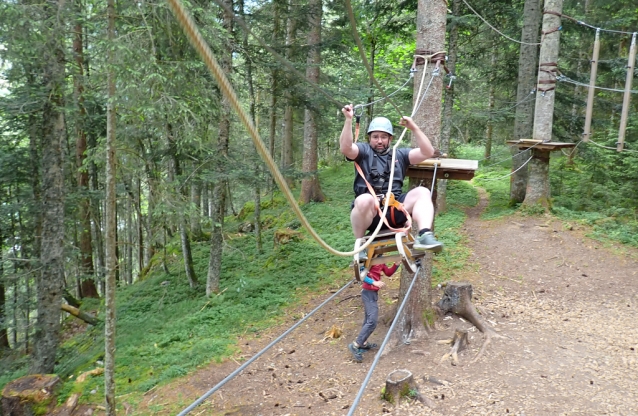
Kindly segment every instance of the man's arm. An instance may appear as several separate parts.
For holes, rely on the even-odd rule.
[[[403,116],[400,122],[401,125],[409,129],[412,133],[418,147],[411,150],[409,154],[409,160],[410,164],[417,164],[433,156],[434,154],[434,149],[431,143],[427,137],[416,124],[412,118]]]
[[[344,125],[341,133],[340,140],[340,149],[341,153],[349,159],[351,160],[355,160],[359,153],[359,149],[353,141],[352,128],[352,121],[354,114],[353,106],[351,104],[346,106],[341,110],[345,117]]]

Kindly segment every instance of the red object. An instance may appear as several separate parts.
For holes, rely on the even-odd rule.
[[[400,265],[395,263],[392,267],[388,267],[384,264],[380,264],[372,266],[368,272],[367,276],[376,281],[381,281],[381,271],[387,276],[392,276]],[[377,291],[379,290],[379,288],[370,284],[363,282],[362,286],[363,289]]]

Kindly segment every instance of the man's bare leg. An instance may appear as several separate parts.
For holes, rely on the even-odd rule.
[[[355,199],[353,208],[351,212],[351,222],[353,231],[355,238],[360,238],[364,236],[368,227],[369,227],[377,213],[377,207],[378,201],[370,194],[362,194]]]
[[[424,187],[418,187],[411,190],[407,195],[404,204],[405,208],[411,213],[412,217],[418,228],[419,233],[413,246],[414,250],[423,250],[437,252],[442,251],[443,244],[437,241],[431,230],[433,224],[434,214],[434,208],[430,191]]]
[[[414,222],[416,223],[419,230],[426,228],[431,230],[434,216],[434,208],[430,192],[427,188],[419,186],[409,191],[403,204],[405,208],[411,215]]]

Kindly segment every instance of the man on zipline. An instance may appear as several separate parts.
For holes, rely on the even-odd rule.
[[[427,188],[420,186],[403,195],[402,190],[405,175],[410,164],[418,164],[434,155],[434,148],[427,137],[410,117],[403,116],[399,124],[410,130],[417,143],[418,148],[397,148],[394,175],[391,189],[396,200],[401,202],[418,226],[418,234],[412,249],[439,252],[444,246],[436,240],[431,230],[434,214],[434,209],[430,192]],[[376,117],[371,121],[367,132],[369,143],[353,142],[352,125],[354,110],[352,105],[346,105],[342,110],[345,120],[340,139],[340,150],[347,159],[359,164],[367,180],[381,199],[387,193],[392,159],[392,150],[390,146],[393,136],[393,126],[386,117]],[[368,230],[374,231],[381,219],[376,208],[380,206],[380,201],[369,193],[365,180],[357,172],[354,183],[355,199],[352,206],[351,222],[355,238],[362,238]],[[402,227],[408,218],[399,210],[388,210],[386,216],[391,227],[396,228]]]

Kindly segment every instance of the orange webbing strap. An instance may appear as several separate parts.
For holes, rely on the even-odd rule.
[[[404,227],[400,228],[394,228],[390,226],[386,218],[383,216],[383,221],[389,229],[395,232],[405,232],[410,230],[412,225],[412,220],[410,215],[404,207],[402,203],[396,200],[393,193],[389,192],[389,200],[388,202],[389,206],[403,212],[406,217],[406,222]],[[391,216],[394,223],[394,211],[391,211]],[[381,208],[377,208],[381,216],[382,213]]]

